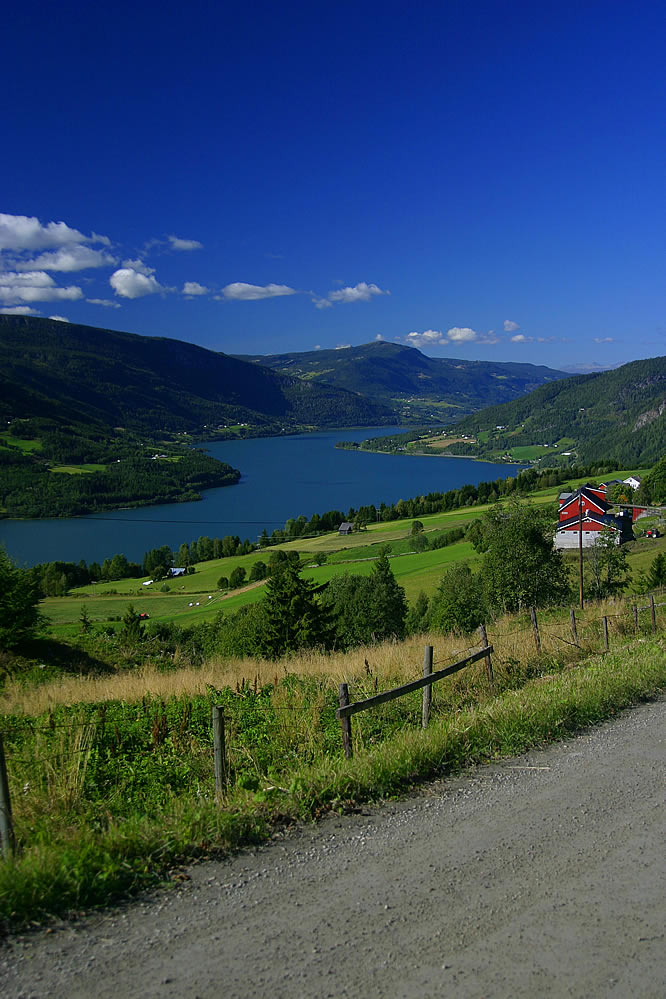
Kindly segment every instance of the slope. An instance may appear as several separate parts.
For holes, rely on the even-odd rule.
[[[387,405],[396,407],[401,419],[421,419],[448,415],[450,419],[472,412],[485,405],[506,402],[531,391],[544,384],[567,376],[565,372],[531,364],[491,362],[429,357],[414,348],[381,341],[350,348],[260,356],[244,355],[244,359],[282,373],[296,375],[316,384],[326,383],[352,391],[360,392]]]
[[[619,466],[654,462],[666,452],[666,356],[629,363],[611,371],[572,377],[539,388],[527,397],[499,406],[492,406],[462,420],[455,428],[462,433],[481,434],[483,443],[479,445],[479,455],[493,454],[517,445],[550,443],[564,437],[573,438],[578,457],[584,464],[600,460],[617,462]]]
[[[353,391],[307,382],[191,344],[168,338],[148,337],[38,318],[4,315],[0,317],[0,416],[6,419],[46,417],[59,423],[128,428],[140,432],[201,432],[204,426],[241,422],[249,422],[269,433],[285,427],[378,424],[392,419],[392,412]]]

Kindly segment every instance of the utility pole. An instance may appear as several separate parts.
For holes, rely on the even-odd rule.
[[[580,608],[584,609],[583,582],[583,505],[582,486],[579,495],[579,569],[579,580],[580,602]]]

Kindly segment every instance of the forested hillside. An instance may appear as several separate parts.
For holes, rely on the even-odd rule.
[[[457,432],[482,436],[477,449],[479,455],[489,455],[520,445],[552,443],[562,438],[572,438],[580,462],[611,461],[622,467],[638,463],[648,464],[657,460],[666,452],[666,356],[651,359],[632,362],[614,370],[596,374],[576,376],[540,387],[528,396],[500,406],[492,406],[466,418],[456,425]]]
[[[491,362],[429,357],[417,349],[383,341],[340,349],[258,356],[246,356],[242,358],[284,374],[297,375],[319,385],[325,383],[354,392],[361,392],[373,399],[393,407],[401,420],[453,419],[489,404],[501,403],[523,395],[546,383],[567,376],[565,372],[531,364]]]
[[[45,417],[61,425],[83,424],[126,428],[144,433],[188,431],[197,433],[220,424],[249,423],[267,433],[280,432],[283,427],[366,425],[391,421],[392,412],[352,391],[317,385],[175,339],[142,336],[38,318],[4,315],[0,317],[0,417],[4,419]]]

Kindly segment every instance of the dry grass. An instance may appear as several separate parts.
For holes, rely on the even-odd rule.
[[[424,645],[433,644],[435,663],[443,665],[462,657],[478,644],[478,633],[467,635],[433,633],[413,636],[402,642],[390,642],[362,647],[346,653],[324,653],[312,650],[275,662],[249,658],[220,660],[213,658],[199,668],[186,666],[165,672],[152,668],[133,670],[124,669],[111,676],[66,676],[38,687],[25,688],[18,680],[8,680],[0,699],[0,714],[37,715],[58,705],[116,700],[134,703],[146,695],[161,697],[204,694],[209,686],[234,688],[244,680],[260,686],[286,674],[326,677],[337,682],[357,681],[370,676],[380,677],[385,688],[389,679],[399,683],[420,676]],[[632,603],[637,600],[641,609],[640,620],[643,631],[649,630],[650,620],[646,597],[588,604],[584,612],[576,611],[580,650],[573,643],[568,608],[538,613],[542,653],[575,661],[584,653],[601,650],[603,646],[602,615],[608,616],[610,641],[633,634]],[[497,668],[501,669],[503,663],[527,662],[536,652],[529,613],[499,619],[488,624],[488,637],[495,650],[494,657]],[[665,607],[657,609],[657,627],[660,632],[666,628]]]

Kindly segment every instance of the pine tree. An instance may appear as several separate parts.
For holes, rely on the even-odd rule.
[[[330,627],[327,614],[317,601],[311,583],[301,577],[298,565],[289,561],[277,563],[269,578],[264,604],[266,619],[260,640],[260,652],[270,658],[276,658],[303,648],[328,645],[330,640]]]

